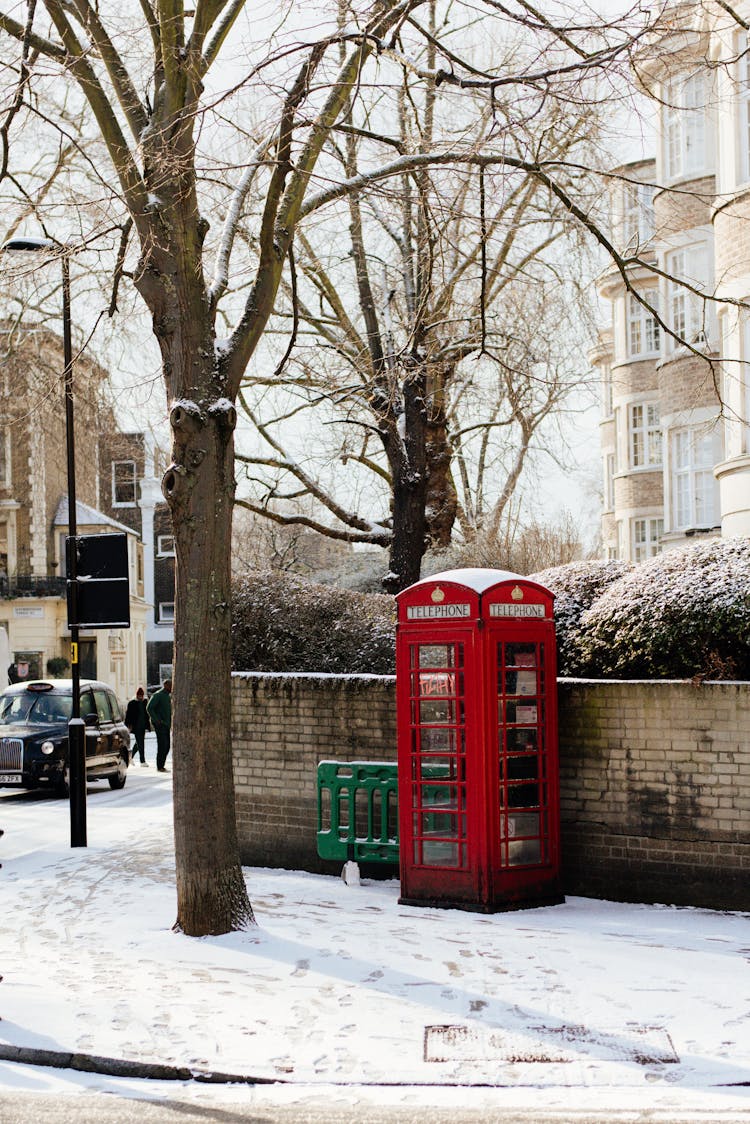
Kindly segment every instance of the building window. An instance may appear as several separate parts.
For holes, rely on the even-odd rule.
[[[702,173],[706,166],[705,123],[705,92],[704,75],[700,70],[687,77],[677,78],[668,83],[665,90],[663,111],[666,176],[671,179]]]
[[[159,535],[157,539],[157,554],[163,557],[175,555],[174,535]]]
[[[675,530],[698,529],[710,529],[718,524],[718,484],[714,476],[713,467],[720,460],[719,437],[714,433],[698,433],[690,428],[673,432],[671,439],[671,453],[672,503]]]
[[[629,443],[631,468],[651,468],[660,466],[662,459],[662,443],[659,412],[659,407],[655,404],[632,404],[629,408]]]
[[[159,623],[173,623],[175,618],[175,606],[174,602],[159,602]]]
[[[133,506],[136,502],[136,466],[133,460],[125,461],[112,461],[112,500],[113,506]]]
[[[746,34],[739,39],[737,54],[737,109],[739,121],[739,136],[738,183],[746,182],[750,178],[750,37]]]
[[[602,367],[601,388],[602,413],[605,418],[611,416],[613,412],[613,387],[611,365],[608,363]]]
[[[653,185],[633,182],[622,182],[615,197],[614,229],[620,248],[623,252],[639,250],[654,235],[654,212],[653,201],[655,190]]]
[[[5,427],[0,426],[0,486],[8,487],[10,483],[10,460],[9,437],[9,430]]]
[[[167,680],[171,680],[173,677],[173,664],[159,663],[159,670],[158,674],[159,678],[159,684],[162,685]]]
[[[660,552],[660,545],[664,529],[663,518],[640,518],[632,520],[632,533],[631,554],[633,562],[640,562],[652,557]]]
[[[628,356],[632,358],[658,354],[660,341],[659,326],[654,314],[659,310],[657,289],[648,289],[638,294],[653,308],[653,312],[642,303],[634,293],[627,293],[628,322],[627,326]]]
[[[622,559],[625,557],[624,546],[625,541],[623,521],[619,519],[616,523],[617,541],[616,553],[615,557],[618,559]]]
[[[741,383],[741,400],[743,404],[743,431],[741,448],[746,454],[750,454],[750,318],[746,318],[743,325],[743,357],[739,367]]]
[[[695,344],[705,340],[706,319],[705,310],[705,300],[700,294],[705,291],[708,277],[708,261],[706,247],[700,246],[685,248],[668,254],[666,259],[667,283],[667,314],[671,328],[678,338],[670,338],[670,346],[673,350],[682,343]]]
[[[616,463],[615,454],[611,453],[606,455],[605,460],[605,510],[610,511],[614,510],[615,502],[614,480]]]

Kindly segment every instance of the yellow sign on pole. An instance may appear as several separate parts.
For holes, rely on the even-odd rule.
[[[71,642],[71,664],[75,665],[78,664],[78,643]]]

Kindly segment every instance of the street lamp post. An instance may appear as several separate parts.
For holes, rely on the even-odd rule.
[[[76,540],[77,532],[72,340],[70,297],[70,268],[69,253],[63,245],[61,254],[64,380],[67,467],[68,521],[70,544],[67,561],[67,576],[70,592],[69,608],[71,648],[72,714],[68,729],[68,745],[71,847],[85,847],[87,842],[85,754],[85,725],[80,716],[80,686],[79,635],[77,603],[78,585]],[[61,248],[50,239],[14,238],[2,244],[0,252],[59,252]]]

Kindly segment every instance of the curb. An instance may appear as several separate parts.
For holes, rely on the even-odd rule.
[[[0,1061],[5,1061],[117,1077],[216,1084],[271,1085],[293,1085],[298,1083],[281,1077],[268,1078],[159,1063],[137,1062],[101,1056],[71,1053],[0,1044]],[[346,1088],[355,1087],[437,1088],[454,1087],[499,1089],[510,1087],[500,1082],[479,1081],[441,1082],[368,1081],[354,1082],[331,1081],[323,1084]],[[750,1087],[750,1081],[713,1084],[708,1088],[727,1088]],[[516,1084],[512,1087],[538,1088],[533,1083],[522,1086]]]
[[[139,1062],[108,1057],[13,1046],[0,1043],[0,1060],[61,1069],[70,1069],[81,1072],[100,1074],[108,1076],[171,1081],[193,1081],[201,1083],[222,1084],[237,1083],[249,1085],[271,1085],[288,1083],[282,1078],[268,1078],[226,1073],[197,1068],[157,1063]]]

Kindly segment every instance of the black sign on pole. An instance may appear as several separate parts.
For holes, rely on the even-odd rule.
[[[76,581],[67,580],[68,625],[86,628],[130,627],[130,598],[128,572],[127,536],[122,532],[66,537],[67,573],[71,573],[70,550],[76,548]]]

